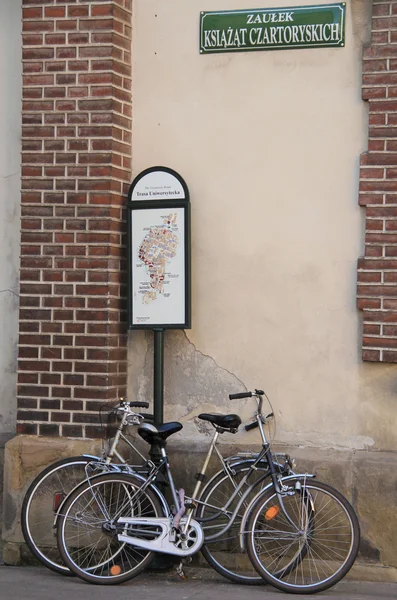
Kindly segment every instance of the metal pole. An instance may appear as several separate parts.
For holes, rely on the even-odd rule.
[[[158,328],[160,329],[154,329],[154,386],[153,397],[154,423],[157,426],[163,424],[164,420],[164,329]]]
[[[154,376],[153,399],[153,403],[154,423],[156,427],[164,423],[164,328],[153,329],[154,333]],[[168,570],[173,569],[174,561],[172,556],[159,553],[155,553],[155,558],[148,570]],[[156,444],[152,444],[150,448],[149,454],[153,462],[158,465],[162,457],[160,447]],[[163,475],[160,472],[156,483],[162,493],[166,494],[166,487]]]

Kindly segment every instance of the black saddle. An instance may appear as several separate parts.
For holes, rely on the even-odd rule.
[[[241,423],[241,419],[238,415],[234,414],[223,415],[221,414],[211,414],[203,413],[197,416],[199,419],[207,421],[211,423],[215,426],[230,431],[237,430]]]
[[[143,423],[138,429],[138,433],[147,443],[151,444],[157,444],[161,446],[165,446],[165,440],[174,433],[180,431],[183,427],[181,423],[177,422],[170,422],[157,426],[157,427],[150,423]]]

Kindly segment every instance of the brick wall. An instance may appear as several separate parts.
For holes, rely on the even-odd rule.
[[[125,392],[126,381],[125,268],[124,204],[131,175],[131,50],[132,0],[93,1],[87,0],[23,0],[23,88],[21,268],[18,398],[18,433],[94,438],[98,435],[97,412],[100,405],[116,399]]]
[[[360,204],[365,207],[366,212],[365,257],[359,259],[358,268],[358,306],[363,312],[363,361],[397,362],[397,94],[397,1],[385,0],[373,0],[372,37],[371,46],[365,49],[363,63],[363,98],[368,101],[369,111],[369,132],[368,151],[361,156],[360,185]]]

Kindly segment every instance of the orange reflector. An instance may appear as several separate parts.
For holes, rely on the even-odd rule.
[[[269,521],[275,518],[279,512],[280,511],[280,507],[276,506],[272,506],[266,511],[265,515],[265,519],[268,521]]]
[[[111,575],[115,576],[120,574],[121,573],[121,569],[119,565],[113,565],[110,570]]]
[[[57,512],[59,508],[66,496],[66,494],[62,493],[55,493],[53,499],[53,511],[56,512]]]

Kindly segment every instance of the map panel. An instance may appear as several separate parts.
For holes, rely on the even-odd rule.
[[[184,207],[175,208],[143,209],[134,211],[132,215],[132,312],[134,325],[184,324],[185,320],[185,270]]]

